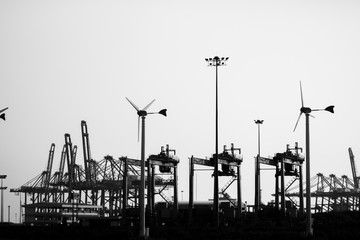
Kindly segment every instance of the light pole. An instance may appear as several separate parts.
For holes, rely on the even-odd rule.
[[[255,124],[257,124],[258,128],[258,152],[255,163],[255,205],[255,212],[258,212],[260,209],[261,200],[260,187],[261,186],[260,181],[260,165],[259,161],[260,153],[260,125],[264,123],[262,122],[265,120],[254,120]]]
[[[206,62],[208,62],[208,66],[215,66],[216,70],[216,92],[215,121],[215,145],[214,166],[214,197],[213,208],[215,221],[215,225],[219,228],[219,202],[218,171],[218,66],[223,66],[229,58],[228,57],[224,58],[224,57],[220,58],[217,56],[213,57],[215,58],[205,58]]]
[[[155,99],[151,102],[144,108],[141,110],[133,103],[127,98],[126,98],[129,102],[136,110],[139,117],[138,116],[139,121],[141,116],[142,121],[141,148],[141,163],[140,196],[139,202],[140,214],[140,228],[139,237],[143,239],[145,239],[148,237],[146,233],[145,226],[145,119],[148,114],[160,114],[164,116],[168,116],[166,114],[167,109],[162,109],[161,111],[157,112],[151,112],[149,113],[146,111],[155,100]],[[140,123],[138,120],[138,124]]]
[[[313,234],[313,230],[311,224],[311,199],[310,178],[310,141],[309,122],[309,118],[311,112],[318,111],[327,111],[333,113],[334,113],[334,107],[333,105],[329,106],[324,109],[312,109],[308,107],[304,107],[302,89],[301,81],[300,84],[301,100],[302,106],[300,109],[300,113],[295,126],[294,131],[295,131],[298,123],[302,114],[305,114],[306,120],[306,159],[305,157],[306,163],[306,236],[312,236]]]
[[[6,179],[7,175],[0,175],[1,183],[1,188],[0,186],[1,194],[1,222],[5,221],[4,220],[3,218],[4,212],[4,207],[3,209],[4,201],[3,194],[3,190],[6,190],[7,188],[8,187],[4,187],[3,184],[3,180]]]

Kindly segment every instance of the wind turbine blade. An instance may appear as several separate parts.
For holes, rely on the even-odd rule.
[[[139,108],[132,102],[126,97],[126,98],[131,105],[138,111],[139,111]]]
[[[0,113],[3,112],[9,108],[7,107],[1,110],[0,109]]]
[[[301,101],[302,107],[304,107],[303,96],[302,87],[301,80],[300,83],[300,87],[301,97]]]
[[[300,113],[295,126],[293,131],[294,133],[296,129],[299,121],[302,114],[302,112]]]
[[[146,111],[152,104],[155,100],[155,99],[151,101],[143,110],[145,110]]]
[[[139,143],[140,129],[140,115],[138,118],[138,141]]]

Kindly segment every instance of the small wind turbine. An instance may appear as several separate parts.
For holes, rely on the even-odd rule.
[[[334,107],[333,105],[329,106],[324,109],[312,109],[308,107],[304,107],[304,105],[302,89],[301,81],[300,80],[300,85],[301,101],[302,107],[300,109],[300,113],[295,126],[293,131],[295,132],[297,126],[302,114],[308,115],[313,117],[315,116],[310,115],[311,112],[318,111],[327,111],[333,113],[334,113]]]
[[[306,120],[306,174],[306,235],[308,236],[312,236],[313,234],[311,223],[311,200],[310,179],[310,152],[309,121],[309,116],[310,116],[314,117],[309,113],[316,111],[327,111],[333,113],[334,113],[334,107],[333,105],[329,106],[324,109],[312,109],[308,107],[304,107],[302,88],[301,81],[300,82],[301,104],[300,113],[295,126],[294,131],[295,131],[302,114],[305,114]]]
[[[163,109],[156,113],[157,112],[150,112],[148,113],[146,110],[152,105],[155,100],[154,98],[147,106],[146,106],[141,110],[139,110],[139,109],[131,100],[126,97],[126,98],[130,104],[134,107],[137,112],[138,116],[138,140],[139,142],[140,128],[140,117],[145,117],[149,114],[159,114],[166,116],[167,116],[166,113],[167,109]]]
[[[151,101],[148,105],[141,110],[132,102],[126,97],[130,104],[134,107],[137,112],[138,116],[138,140],[139,142],[140,122],[140,117],[142,118],[142,122],[141,155],[141,173],[139,205],[140,211],[140,229],[139,236],[142,240],[147,238],[145,228],[145,117],[149,114],[160,114],[164,116],[168,116],[166,114],[167,109],[163,109],[158,112],[149,112],[149,113],[146,111],[152,104],[155,100],[155,99]]]
[[[0,114],[0,118],[4,120],[5,121],[6,120],[5,117],[5,113],[3,113],[2,112],[3,112],[9,108],[7,107],[5,108],[1,110],[0,111],[1,114],[2,113],[1,116]]]

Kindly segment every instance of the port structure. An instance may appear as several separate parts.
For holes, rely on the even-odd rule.
[[[52,142],[49,153],[46,170],[42,172],[38,175],[18,188],[10,189],[10,192],[19,193],[24,193],[25,223],[37,223],[41,224],[52,223],[59,223],[63,221],[64,215],[61,215],[57,221],[45,221],[46,214],[43,214],[41,221],[34,217],[42,212],[59,211],[59,207],[68,209],[72,205],[72,212],[76,208],[93,212],[92,217],[107,217],[121,219],[126,219],[126,214],[132,218],[137,218],[136,213],[139,207],[139,199],[140,169],[141,162],[140,160],[123,157],[116,159],[109,155],[105,156],[102,160],[98,161],[94,160],[91,156],[89,135],[86,122],[82,120],[81,124],[84,159],[84,167],[76,163],[77,153],[77,146],[72,143],[70,134],[66,133],[64,136],[65,143],[62,149],[58,171],[52,173],[52,169],[55,152],[55,144]],[[177,200],[177,166],[179,159],[174,155],[175,151],[170,149],[167,144],[166,149],[162,147],[160,154],[152,155],[146,160],[146,164],[150,164],[148,168],[148,182],[148,196],[154,198],[155,194],[160,196],[162,200],[166,201],[170,204],[176,206]],[[86,217],[86,214],[81,215],[77,214],[76,216],[67,216],[67,223],[78,223],[81,217]],[[176,196],[171,198],[167,196],[164,190],[174,186]],[[156,173],[155,166],[159,166],[159,173]],[[167,179],[164,175],[171,175],[171,179]],[[150,202],[150,197],[147,198],[153,207],[154,201]],[[38,212],[34,212],[36,208]]]
[[[177,156],[170,153],[172,152],[176,153],[176,151],[169,148],[167,144],[165,149],[163,145],[159,154],[150,155],[145,162],[146,170],[146,178],[145,184],[147,192],[145,195],[147,201],[146,212],[146,225],[150,227],[153,217],[154,219],[155,203],[155,196],[158,195],[161,202],[165,202],[168,206],[172,206],[175,215],[177,215],[178,207],[178,172],[177,167],[179,160]],[[123,183],[122,187],[123,191],[123,217],[128,218],[132,215],[134,208],[138,208],[138,204],[137,200],[138,198],[137,194],[133,194],[129,193],[129,187],[131,179],[136,179],[131,181],[137,185],[138,185],[140,180],[135,176],[139,175],[131,175],[133,172],[134,166],[140,167],[142,161],[125,157],[121,157],[120,159],[123,163]],[[167,196],[164,191],[170,187],[174,188],[174,192],[173,196]],[[130,201],[134,204],[132,206],[128,205]],[[156,171],[156,167],[158,167],[158,171]]]
[[[343,211],[360,211],[360,192],[358,188],[356,188],[352,179],[345,175],[339,176],[334,175],[336,174],[330,174],[327,176],[322,173],[318,173],[310,179],[311,192],[312,196],[312,204],[311,209],[313,214],[314,213],[332,212],[334,211],[338,212]],[[300,193],[293,189],[297,186],[288,189],[288,190],[285,194],[287,198],[293,202],[300,197]]]
[[[312,204],[311,209],[313,213],[333,212],[350,211],[360,211],[360,201],[359,178],[357,175],[354,156],[351,147],[349,150],[350,164],[353,176],[350,178],[346,175],[337,176],[334,174],[330,174],[326,176],[322,173],[318,173],[310,179],[310,183],[312,200]],[[296,186],[293,187],[288,189],[285,194],[288,199],[294,202],[302,195],[296,190]]]
[[[287,189],[291,187],[296,181],[303,182],[303,174],[302,165],[304,161],[304,158],[301,153],[302,149],[298,147],[298,143],[295,143],[295,147],[290,149],[289,144],[286,147],[286,151],[281,153],[276,153],[273,157],[269,158],[258,156],[259,163],[266,165],[275,167],[275,194],[272,195],[275,196],[275,209],[280,211],[281,214],[285,216],[287,210],[292,211],[290,206],[287,207],[286,197],[286,193]],[[300,215],[304,213],[304,202],[302,197],[300,200],[300,205],[298,205],[300,211]],[[301,196],[303,196],[303,184],[299,184],[299,191]],[[289,177],[288,176],[292,177],[289,183],[285,186],[285,177]],[[294,202],[291,206],[294,206]]]
[[[241,164],[243,160],[240,148],[235,148],[233,142],[230,149],[227,149],[226,144],[222,153],[218,154],[217,162],[221,165],[221,170],[216,173],[217,176],[222,177],[229,177],[231,178],[225,186],[218,192],[218,196],[221,195],[227,199],[230,203],[236,209],[236,217],[240,218],[242,214],[241,184]],[[199,158],[192,156],[189,160],[189,211],[189,219],[191,223],[194,209],[194,172],[199,169],[195,169],[195,165],[199,165],[206,166],[211,168],[218,169],[218,167],[215,167],[216,163],[214,160],[215,153],[211,159],[205,159]],[[236,179],[237,185],[237,198],[235,202],[226,191]],[[214,178],[215,173],[211,174]],[[236,173],[234,169],[234,168],[236,168]],[[235,153],[238,152],[238,154]]]

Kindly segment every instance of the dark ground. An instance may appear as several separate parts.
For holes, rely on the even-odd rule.
[[[304,221],[295,219],[273,216],[245,216],[240,222],[231,223],[227,226],[222,226],[219,228],[215,228],[210,225],[195,222],[191,224],[170,222],[166,225],[161,227],[151,229],[149,239],[195,239],[199,240],[206,239],[225,239],[260,240],[264,239],[288,240],[307,239],[304,235]],[[27,226],[12,224],[4,224],[0,226],[0,240],[13,239],[138,239],[137,234],[138,230],[130,227],[113,227],[103,226],[96,224],[86,227],[74,226],[70,227],[56,226],[41,227],[39,226]],[[328,213],[316,214],[314,217],[314,237],[311,239],[328,240],[339,240],[351,239],[355,240],[360,239],[360,212],[344,212],[342,213]]]

